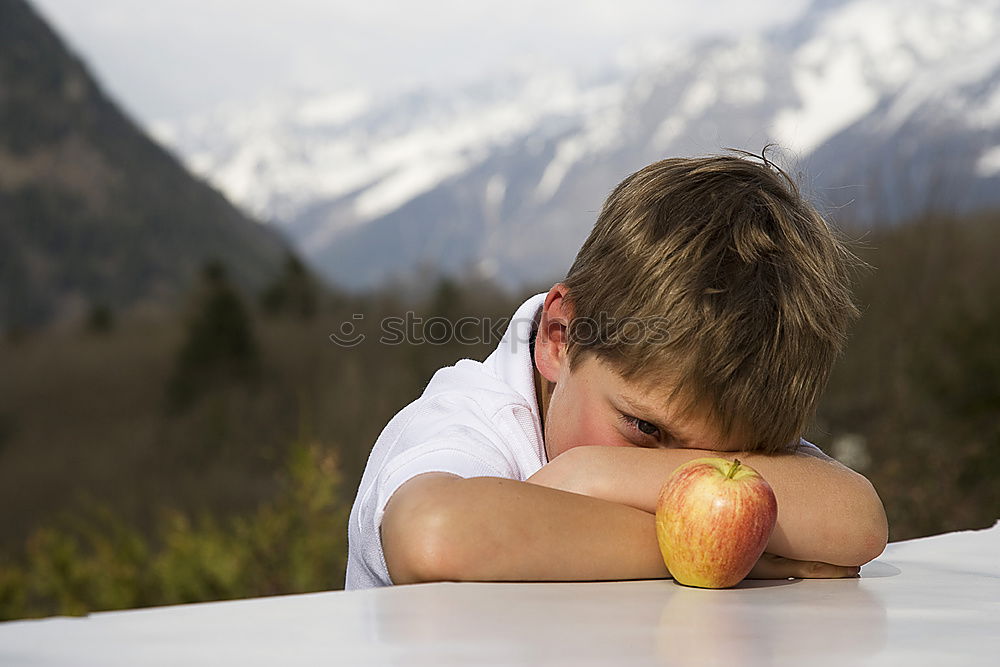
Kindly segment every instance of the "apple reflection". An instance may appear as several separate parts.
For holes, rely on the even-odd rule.
[[[370,648],[380,663],[411,666],[452,664],[648,664],[655,662],[672,665],[857,664],[886,646],[886,610],[863,579],[820,580],[745,581],[732,590],[688,589],[669,580],[624,582],[537,584],[429,584],[380,590],[370,597]]]
[[[656,654],[664,665],[756,665],[779,664],[838,665],[853,664],[884,649],[887,636],[886,611],[878,596],[866,590],[861,579],[813,580],[806,585],[803,579],[785,581],[743,581],[737,589],[711,590],[674,586],[663,607],[656,638]]]

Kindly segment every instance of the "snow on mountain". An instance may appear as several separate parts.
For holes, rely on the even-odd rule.
[[[870,223],[893,222],[932,206],[966,208],[1000,203],[1000,0],[817,0],[797,22],[777,30],[678,48],[588,77],[564,72],[524,72],[451,91],[418,90],[377,99],[362,92],[292,95],[237,109],[224,109],[179,125],[156,127],[157,136],[182,154],[190,166],[254,213],[282,225],[322,272],[345,287],[368,287],[428,266],[449,273],[474,272],[514,286],[556,279],[565,271],[609,190],[627,173],[665,155],[705,154],[732,147],[758,152],[772,140],[780,145],[790,166],[809,175],[805,185],[818,202],[841,217]]]
[[[331,204],[350,197],[350,203],[321,224],[307,224],[302,231],[306,248],[323,247],[346,229],[388,213],[482,161],[494,151],[532,133],[558,132],[567,118],[588,117],[600,125],[578,140],[577,153],[593,143],[601,147],[615,140],[604,121],[618,108],[622,87],[618,83],[585,85],[562,72],[515,76],[463,90],[441,93],[415,91],[396,97],[374,99],[358,92],[318,96],[303,94],[268,100],[245,109],[225,108],[179,125],[156,124],[153,130],[161,141],[178,149],[190,166],[258,216],[296,227],[295,219],[318,204]],[[542,197],[560,181],[560,167],[556,164],[538,187]],[[562,157],[563,162],[573,159],[569,152]]]
[[[855,1],[847,4],[821,22],[814,33],[792,53],[793,85],[802,102],[796,107],[782,110],[775,120],[775,137],[784,144],[793,145],[803,152],[811,152],[824,141],[872,111],[885,96],[913,82],[926,93],[947,88],[933,75],[975,58],[995,44],[1000,31],[1000,18],[996,3],[925,2],[920,4],[896,0],[876,2]],[[925,100],[912,96],[906,103],[897,103],[885,119],[898,127],[909,113]],[[982,71],[974,74],[981,79]]]

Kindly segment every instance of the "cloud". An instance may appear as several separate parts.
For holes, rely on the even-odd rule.
[[[678,41],[721,32],[730,33],[793,18],[805,2],[717,0],[708,13],[703,2],[665,2],[650,0],[589,1],[552,0],[542,3],[519,0],[423,0],[419,2],[310,0],[174,0],[35,0],[36,4],[95,69],[112,92],[143,120],[190,114],[226,101],[254,98],[273,90],[298,87],[384,89],[417,84],[447,85],[515,65],[590,67],[612,60],[623,47],[655,40]]]

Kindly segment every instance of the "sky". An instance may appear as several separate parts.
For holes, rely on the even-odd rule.
[[[280,91],[330,91],[360,89],[379,93],[416,85],[446,87],[514,68],[546,66],[589,70],[650,48],[715,35],[731,35],[795,19],[807,0],[683,0],[545,0],[421,0],[417,2],[398,0],[113,0],[30,0],[84,59],[111,94],[143,123],[184,118],[226,103],[256,100]]]

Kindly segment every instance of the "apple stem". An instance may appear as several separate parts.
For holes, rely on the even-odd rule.
[[[732,479],[737,471],[741,466],[741,462],[737,459],[735,459],[728,472],[726,478],[728,479]]]

